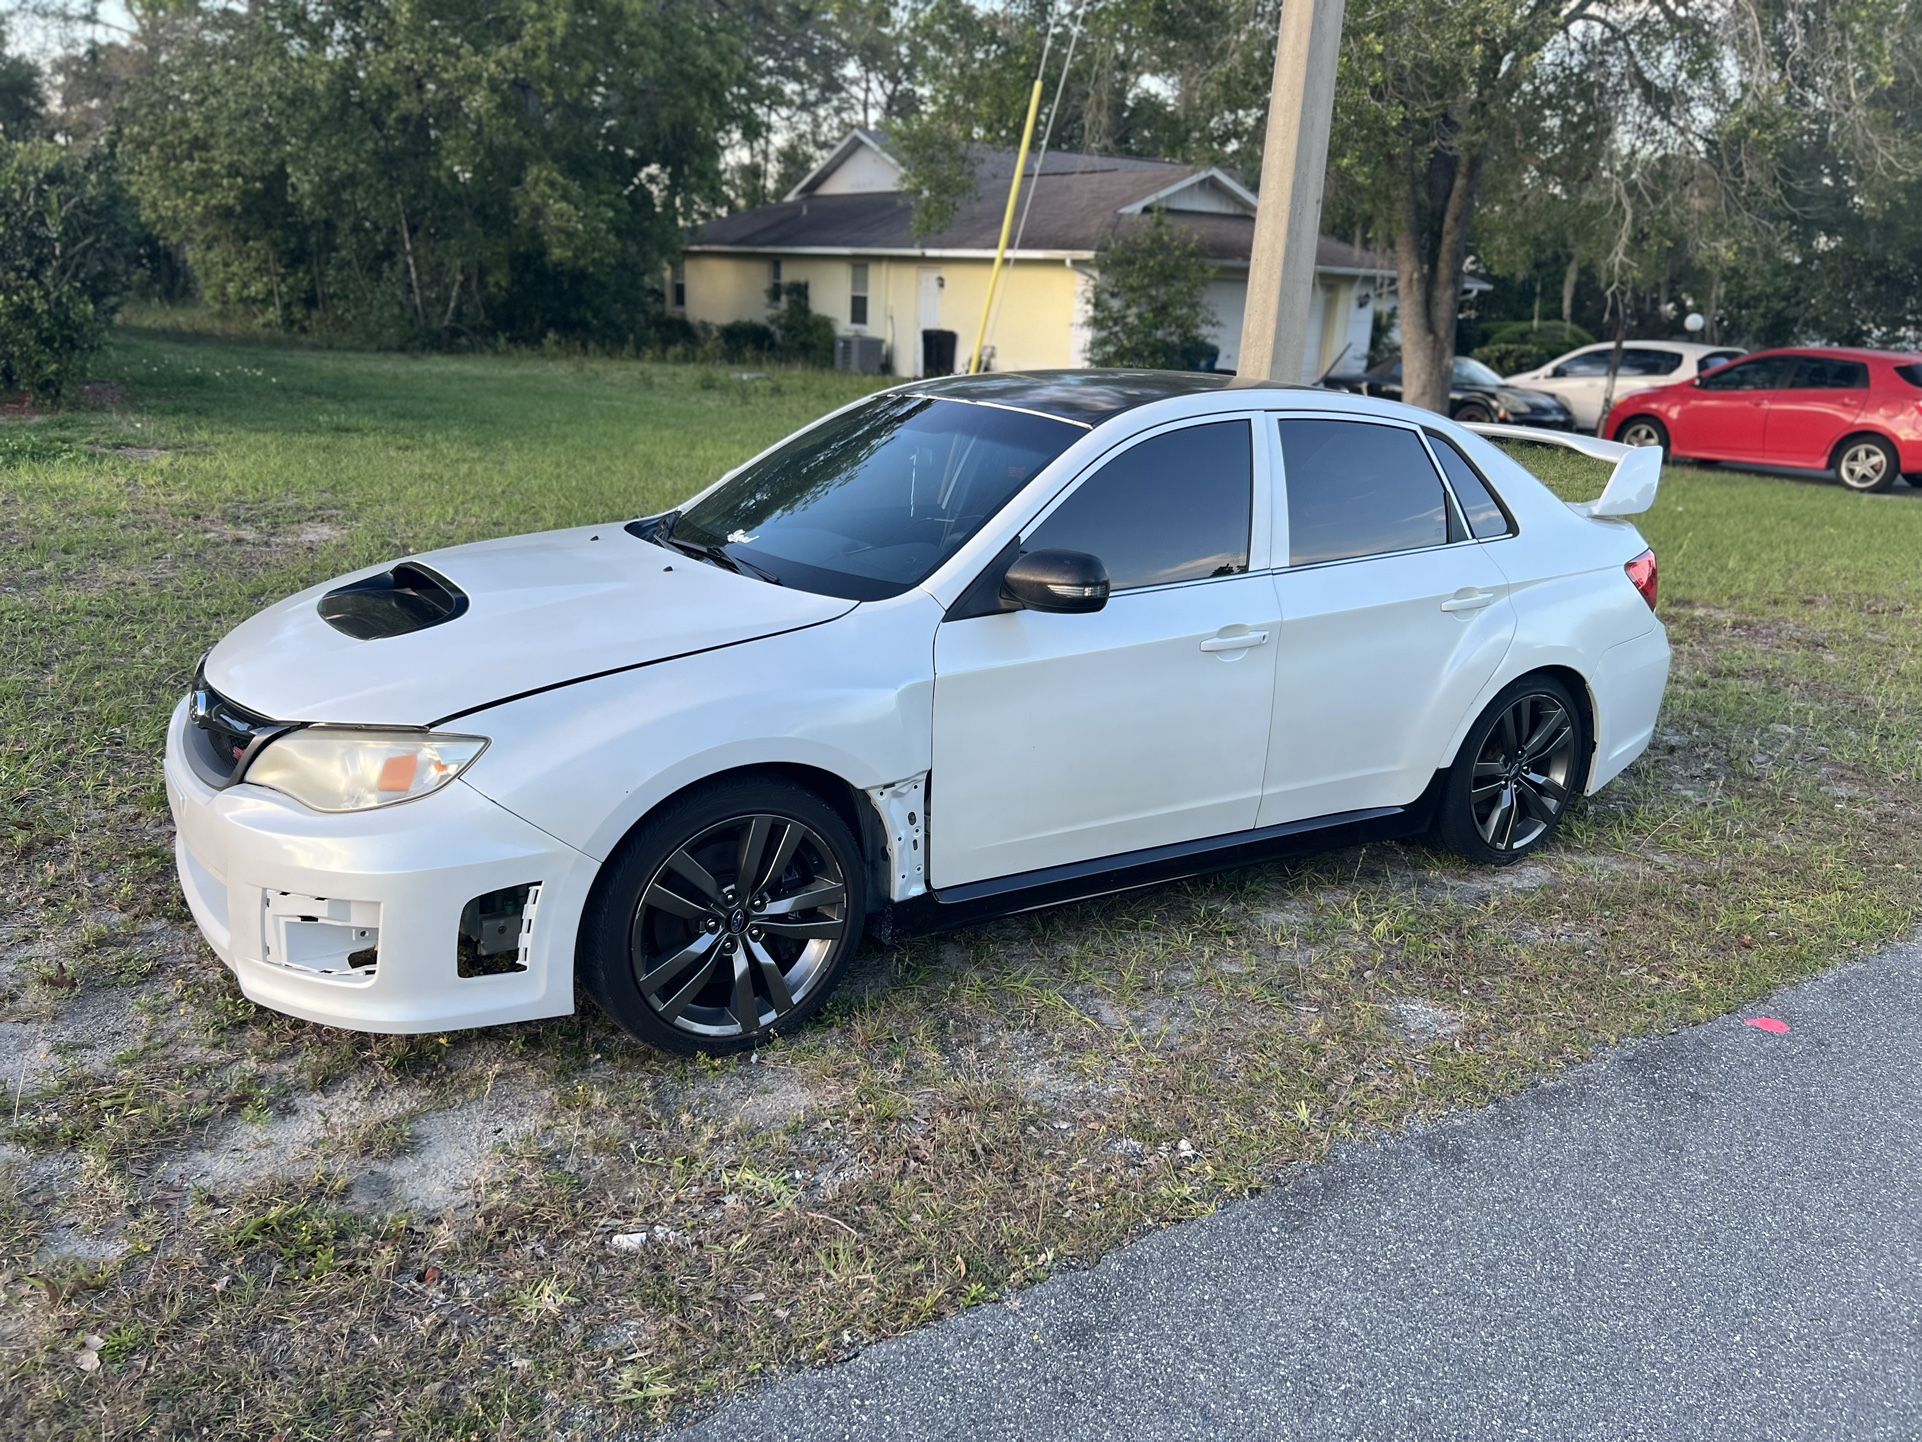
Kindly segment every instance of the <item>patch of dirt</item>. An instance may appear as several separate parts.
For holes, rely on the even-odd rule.
[[[266,1181],[300,1179],[323,1167],[349,1178],[348,1206],[376,1215],[406,1210],[432,1215],[470,1209],[482,1188],[512,1168],[499,1150],[543,1128],[556,1101],[551,1091],[520,1078],[450,1106],[431,1088],[411,1082],[378,1086],[374,1077],[362,1072],[355,1081],[321,1092],[298,1095],[289,1108],[263,1123],[232,1119],[199,1146],[175,1156],[162,1173],[168,1183],[228,1192]],[[409,1125],[407,1147],[400,1155],[372,1160],[351,1154],[351,1133],[368,1124],[405,1119]]]
[[[1391,1017],[1412,1043],[1423,1044],[1460,1033],[1464,1020],[1460,1014],[1444,1006],[1418,998],[1407,998],[1389,1004],[1388,1010]]]

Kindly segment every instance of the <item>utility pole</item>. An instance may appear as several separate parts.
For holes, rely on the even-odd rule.
[[[1239,353],[1239,374],[1293,383],[1303,375],[1344,4],[1344,0],[1283,0]]]

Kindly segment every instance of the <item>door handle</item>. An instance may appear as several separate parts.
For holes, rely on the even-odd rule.
[[[1200,642],[1200,651],[1207,653],[1216,653],[1236,651],[1264,644],[1270,634],[1266,631],[1249,631],[1236,634],[1214,636]]]
[[[1470,612],[1484,608],[1494,603],[1498,598],[1494,591],[1465,588],[1440,603],[1440,608],[1443,612],[1454,613]]]

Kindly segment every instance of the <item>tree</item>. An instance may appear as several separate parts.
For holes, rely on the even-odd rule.
[[[260,0],[244,9],[208,11],[155,58],[122,108],[121,142],[144,213],[163,237],[186,253],[205,296],[281,327],[332,329],[403,343],[441,344],[467,337],[539,342],[550,334],[615,344],[643,338],[660,303],[650,283],[678,247],[682,224],[722,197],[724,140],[741,129],[747,51],[738,16],[694,0],[433,0],[405,6],[365,5],[353,0]]]
[[[1410,402],[1440,408],[1447,395],[1463,284],[1477,212],[1492,189],[1512,187],[1529,175],[1529,149],[1539,138],[1564,127],[1575,135],[1609,128],[1593,124],[1598,107],[1631,104],[1641,124],[1678,130],[1689,122],[1709,60],[1710,25],[1701,7],[1603,6],[1593,0],[1357,0],[1349,5],[1331,165],[1338,214],[1394,240],[1405,393]],[[1620,76],[1620,88],[1581,83],[1593,76]]]
[[[1215,320],[1203,297],[1212,271],[1192,233],[1172,223],[1157,209],[1102,251],[1089,314],[1090,337],[1089,360],[1092,365],[1191,370],[1213,348],[1205,333]]]
[[[0,390],[24,390],[46,399],[57,398],[78,376],[80,367],[99,345],[126,285],[134,229],[133,212],[113,173],[110,157],[100,151],[81,156],[46,141],[0,142]]]
[[[0,15],[0,142],[25,140],[39,133],[44,119],[44,110],[40,72],[32,61],[9,51],[9,33],[5,17]]]

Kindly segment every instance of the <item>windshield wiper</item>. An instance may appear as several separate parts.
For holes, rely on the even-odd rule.
[[[748,575],[771,584],[781,585],[779,578],[765,568],[729,553],[721,542],[703,544],[672,535],[669,529],[661,529],[650,538],[656,543],[739,574]]]

